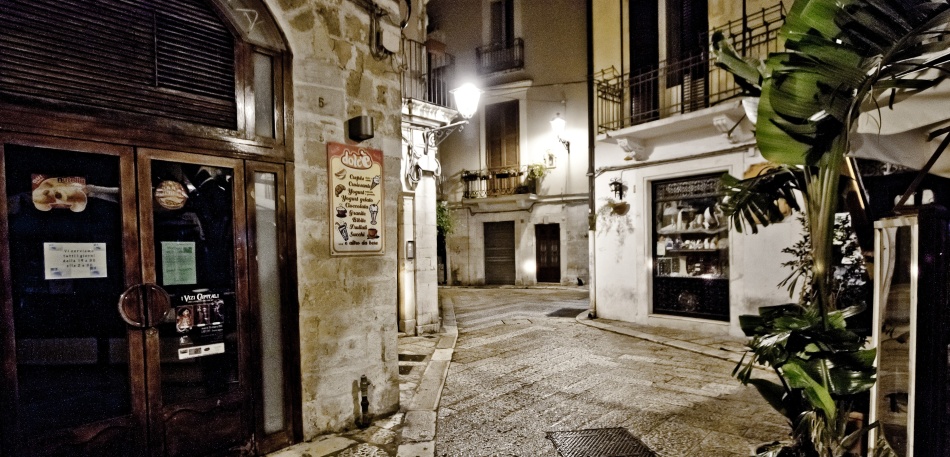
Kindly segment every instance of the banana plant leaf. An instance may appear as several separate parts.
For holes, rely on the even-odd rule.
[[[837,405],[832,397],[830,392],[827,387],[813,377],[803,368],[799,362],[792,360],[782,366],[781,372],[783,377],[788,383],[791,388],[797,389],[801,389],[807,399],[814,409],[821,411],[825,418],[835,418],[837,415]]]
[[[888,85],[925,90],[933,85],[934,80],[900,84],[894,80],[914,77],[914,68],[924,69],[922,63],[916,61],[921,55],[950,50],[950,40],[933,40],[940,34],[939,27],[950,21],[950,6],[947,1],[903,0],[798,0],[793,5],[780,34],[785,39],[786,52],[774,54],[767,59],[756,131],[759,147],[765,157],[777,163],[817,165],[820,156],[831,151],[831,141],[834,136],[847,135],[863,101],[878,86],[886,81]],[[947,62],[936,63],[931,65],[947,70]]]
[[[764,63],[760,61],[755,61],[741,57],[721,31],[715,31],[711,40],[711,53],[714,57],[716,65],[724,68],[734,75],[736,82],[747,96],[760,96],[763,77]]]
[[[733,225],[740,234],[746,226],[755,234],[758,230],[758,225],[766,226],[772,223],[783,221],[786,216],[783,205],[792,210],[800,210],[796,191],[801,191],[805,184],[801,170],[783,166],[774,166],[763,170],[759,175],[741,181],[727,173],[722,176],[720,182],[724,197],[722,205],[725,213],[729,214]]]

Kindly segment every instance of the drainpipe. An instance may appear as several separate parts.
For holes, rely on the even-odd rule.
[[[594,99],[595,94],[593,76],[594,72],[593,35],[593,0],[586,0],[587,55],[587,65],[588,97],[587,103],[588,117],[588,199],[589,279],[588,283],[590,308],[589,313],[590,318],[596,318],[596,242],[595,238],[596,232],[596,219],[594,185],[595,181],[595,122]],[[623,39],[623,33],[621,28],[621,42]]]

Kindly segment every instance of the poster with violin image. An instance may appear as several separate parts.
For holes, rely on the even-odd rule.
[[[379,150],[331,142],[328,146],[329,197],[330,243],[330,255],[379,255],[384,253],[383,178],[383,152]]]

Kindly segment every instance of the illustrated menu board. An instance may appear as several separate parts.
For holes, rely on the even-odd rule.
[[[336,143],[329,143],[328,148],[328,158],[330,210],[331,255],[375,255],[382,254],[384,245],[383,190],[383,151]]]

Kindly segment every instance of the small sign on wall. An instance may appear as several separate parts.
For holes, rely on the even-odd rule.
[[[383,255],[385,242],[383,204],[383,188],[384,176],[382,151],[336,143],[329,143],[327,151],[328,155],[329,191],[330,248],[331,255]]]
[[[45,280],[94,278],[107,278],[106,243],[43,243],[44,251],[44,260]]]

